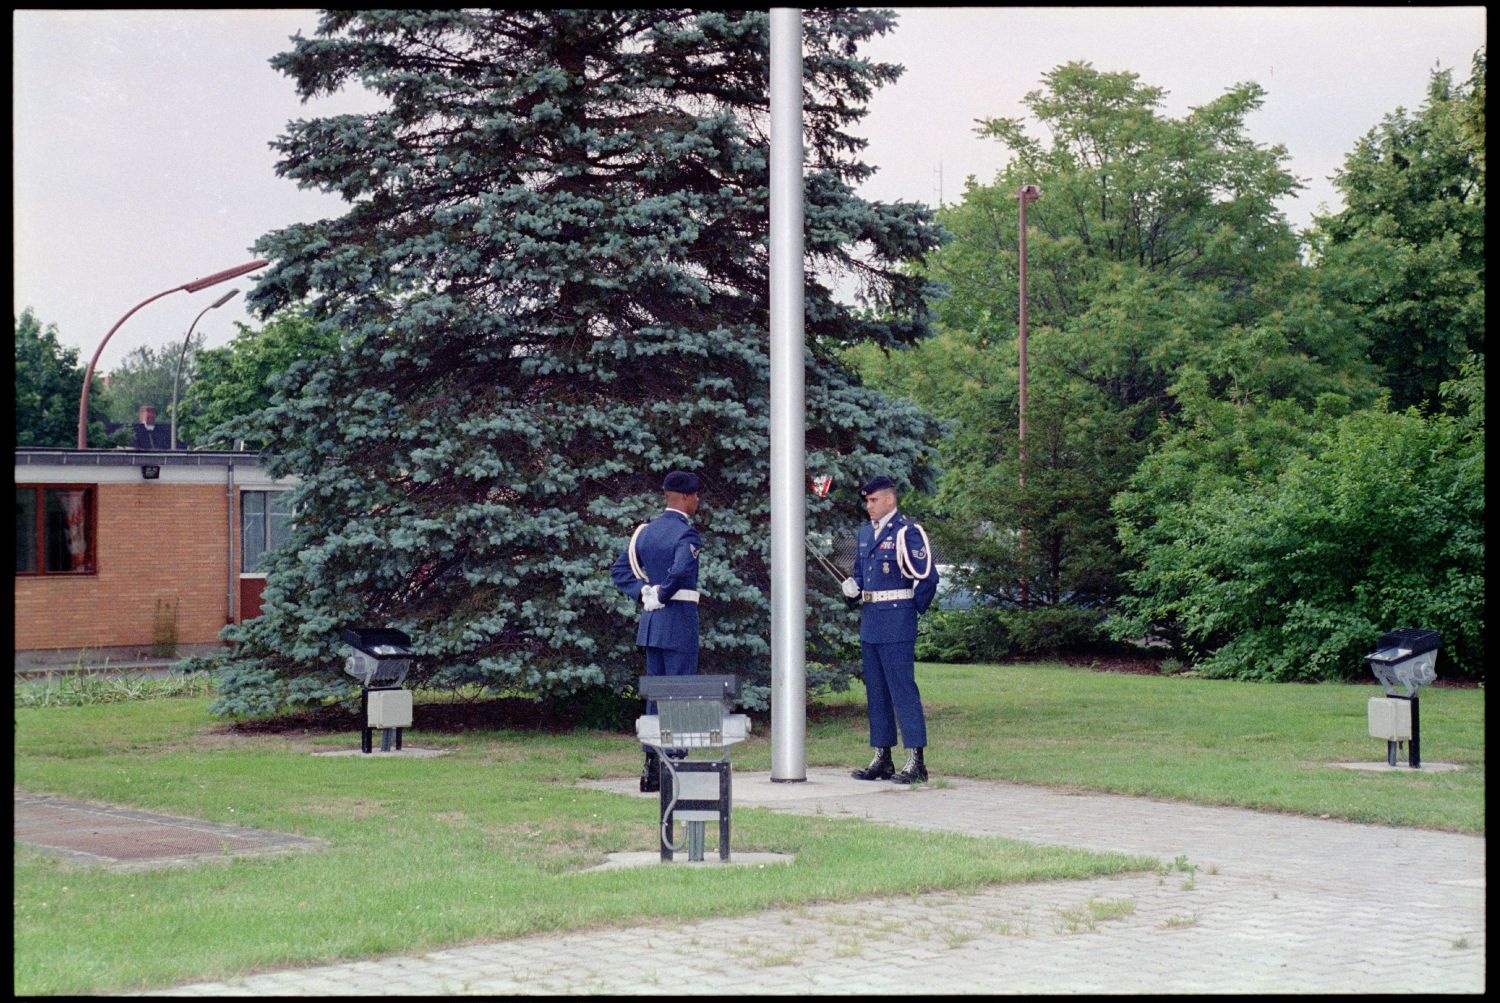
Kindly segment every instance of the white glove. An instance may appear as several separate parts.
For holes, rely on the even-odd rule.
[[[642,586],[641,593],[641,597],[644,609],[647,611],[656,611],[664,608],[665,604],[660,601],[658,597],[658,586],[650,585]]]
[[[842,591],[847,598],[854,599],[859,597],[861,593],[859,586],[852,577],[847,577],[841,584]]]

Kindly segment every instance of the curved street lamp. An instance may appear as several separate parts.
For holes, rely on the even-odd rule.
[[[201,278],[161,292],[137,304],[118,321],[101,342],[90,361],[84,375],[80,399],[77,438],[77,449],[87,449],[87,429],[88,407],[92,377],[98,360],[106,344],[123,323],[140,308],[168,294],[179,291],[194,292],[240,276],[270,264],[267,260],[260,259]]]
[[[192,333],[198,322],[208,311],[222,306],[238,294],[239,290],[235,287],[200,312],[189,327],[174,371],[174,381],[171,414],[169,449],[173,450],[177,449],[177,441],[178,403],[181,371],[186,352],[190,342]]]

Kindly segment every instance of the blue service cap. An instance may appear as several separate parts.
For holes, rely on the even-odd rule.
[[[682,471],[671,471],[663,480],[662,490],[690,495],[699,493],[701,485],[700,479],[696,474]]]
[[[869,481],[859,490],[862,497],[867,496],[875,492],[888,489],[894,491],[896,486],[892,479],[886,476],[883,475],[875,477]]]

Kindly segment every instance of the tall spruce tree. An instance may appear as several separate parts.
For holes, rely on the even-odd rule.
[[[751,703],[764,700],[769,678],[768,345],[768,19],[765,11],[601,10],[332,11],[271,64],[294,79],[304,99],[357,82],[385,98],[383,111],[294,122],[278,141],[280,174],[346,198],[345,215],[268,234],[256,248],[276,262],[250,298],[263,315],[298,304],[342,342],[333,358],[292,369],[254,425],[268,440],[269,471],[299,477],[292,542],[271,557],[264,616],[226,632],[238,644],[220,676],[219,714],[260,714],[349,692],[340,670],[340,627],[360,624],[404,627],[422,656],[413,680],[435,686],[471,683],[552,696],[604,685],[626,693],[641,670],[631,604],[614,590],[606,570],[635,524],[659,511],[662,474],[684,467],[704,476],[702,669],[739,675]],[[810,530],[844,530],[859,513],[849,487],[876,470],[924,487],[938,426],[911,407],[863,387],[835,354],[852,342],[909,343],[924,334],[923,281],[896,268],[938,246],[941,232],[921,205],[866,203],[852,189],[872,169],[857,160],[863,142],[851,132],[874,88],[895,79],[901,68],[860,58],[859,43],[894,26],[890,12],[834,9],[805,12],[807,325],[807,438],[809,465],[845,486],[842,504],[809,498]],[[840,597],[811,589],[809,685],[838,684],[852,673],[852,621]],[[869,309],[856,311],[835,300],[830,283],[852,274]]]

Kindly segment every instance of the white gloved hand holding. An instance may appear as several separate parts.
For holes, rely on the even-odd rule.
[[[847,577],[841,584],[842,591],[847,598],[854,599],[860,597],[860,589],[856,581],[851,577]]]
[[[664,608],[665,603],[662,603],[658,597],[658,586],[650,585],[642,586],[641,593],[641,598],[645,611],[655,611]]]

